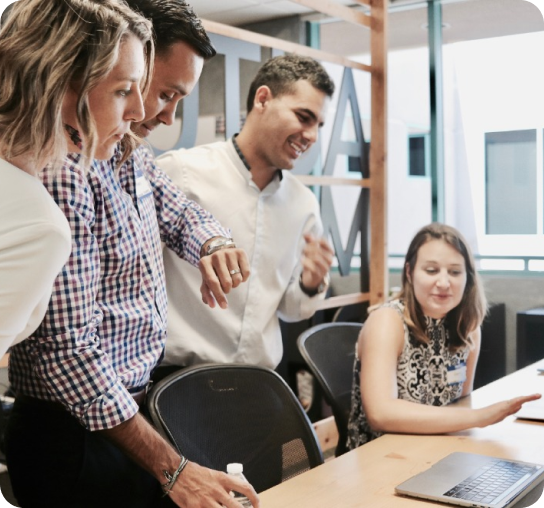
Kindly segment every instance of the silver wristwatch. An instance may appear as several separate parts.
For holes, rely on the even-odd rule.
[[[236,246],[234,241],[232,238],[218,237],[209,242],[203,255],[206,256],[210,255],[217,251],[228,248],[235,248]]]
[[[329,274],[326,274],[322,281],[317,288],[313,289],[306,288],[303,284],[302,279],[302,272],[299,279],[299,284],[302,291],[307,295],[311,297],[324,292],[328,287],[330,283]]]

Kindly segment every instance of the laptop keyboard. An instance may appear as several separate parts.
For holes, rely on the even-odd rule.
[[[529,465],[513,463],[508,461],[498,460],[497,462],[482,467],[469,477],[444,494],[446,496],[459,499],[487,504],[492,504],[497,498],[501,497],[513,490],[520,483],[540,468]]]

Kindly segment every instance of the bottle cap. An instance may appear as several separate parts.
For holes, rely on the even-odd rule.
[[[240,463],[231,463],[227,465],[227,473],[230,474],[238,474],[243,473],[243,465]]]

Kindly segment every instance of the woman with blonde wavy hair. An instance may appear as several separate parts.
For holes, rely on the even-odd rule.
[[[146,79],[151,73],[153,50],[151,24],[130,9],[120,0],[19,0],[13,7],[0,34],[0,357],[13,344],[29,336],[39,324],[47,308],[55,278],[68,258],[71,248],[70,229],[66,219],[36,176],[45,165],[60,164],[68,151],[80,151],[88,163],[94,158],[109,158],[120,141],[124,148],[124,157],[128,157],[136,144],[129,125],[143,118],[142,90],[147,86]]]
[[[471,393],[480,346],[480,329],[488,305],[469,245],[458,230],[444,224],[434,223],[421,228],[411,242],[404,263],[401,291],[390,301],[373,309],[363,327],[357,345],[352,394],[352,405],[348,428],[348,448],[353,449],[387,432],[418,434],[440,434],[493,424],[518,411],[523,403],[540,398],[539,394],[519,397],[478,409],[445,406]]]

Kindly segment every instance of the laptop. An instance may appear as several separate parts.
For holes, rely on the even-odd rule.
[[[544,465],[503,459],[470,453],[456,452],[443,458],[427,470],[407,480],[394,489],[397,494],[413,497],[423,498],[453,505],[488,508],[504,508],[511,507],[535,488],[544,480]]]
[[[531,420],[544,421],[544,399],[542,398],[535,401],[528,402],[524,404],[520,410],[514,416],[519,419],[527,419]]]

